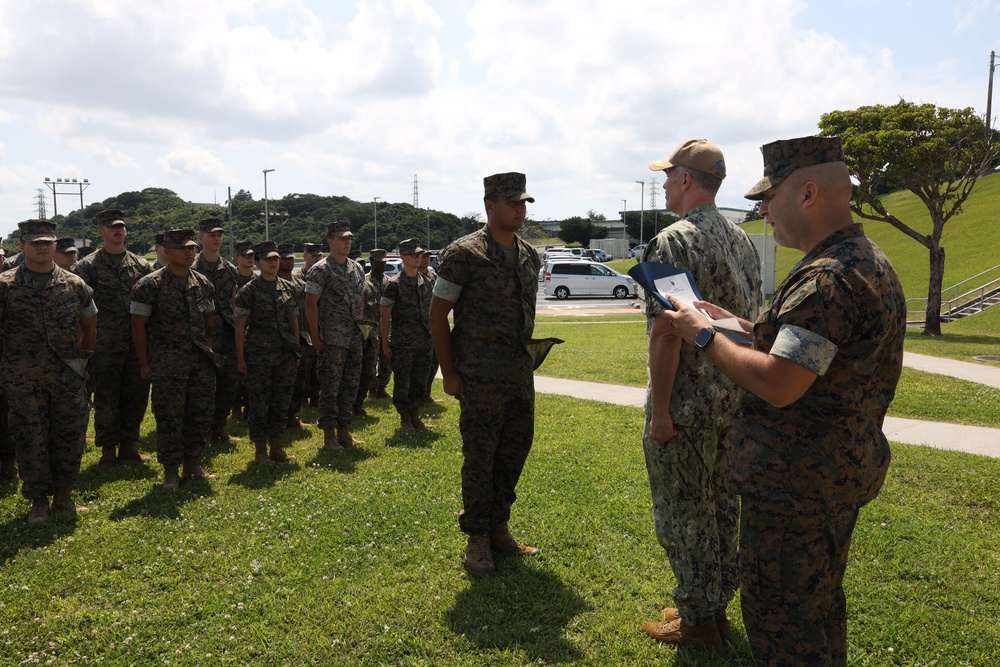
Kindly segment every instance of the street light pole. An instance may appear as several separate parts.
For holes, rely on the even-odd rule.
[[[373,197],[374,219],[374,247],[376,248],[378,247],[377,234],[377,202],[380,197]]]
[[[74,194],[73,191],[68,192],[64,190],[60,193],[58,186],[63,185],[71,186],[79,192],[81,219],[81,235],[86,243],[85,232],[84,206],[83,191],[90,186],[89,179],[63,178],[52,179],[45,176],[44,183],[51,191],[53,195],[53,217],[58,217],[57,195],[62,194]]]
[[[639,241],[641,245],[644,243],[644,220],[643,222],[644,214],[644,181],[634,181],[641,185],[640,206],[640,237]]]
[[[622,198],[623,206],[622,218],[623,228],[623,238],[626,242],[626,253],[628,249],[627,222],[626,218],[627,208],[627,200]]]
[[[268,205],[267,182],[267,174],[276,170],[273,169],[263,169],[264,189],[264,207],[265,229],[265,241],[269,240],[269,210]]]

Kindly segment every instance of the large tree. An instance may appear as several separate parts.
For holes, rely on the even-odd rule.
[[[589,243],[592,238],[604,238],[607,234],[607,230],[605,227],[595,224],[589,219],[578,216],[575,216],[561,221],[560,229],[557,235],[565,244],[578,243],[585,247],[589,247]]]
[[[847,166],[857,182],[852,203],[853,212],[864,219],[886,222],[926,247],[929,253],[930,271],[923,335],[940,335],[941,294],[945,263],[945,251],[941,244],[945,223],[959,213],[979,177],[989,168],[995,157],[996,151],[983,119],[971,108],[959,109],[939,108],[932,104],[917,104],[902,101],[890,106],[866,106],[850,111],[833,111],[822,116],[819,125],[822,134],[842,136]],[[917,196],[929,210],[932,226],[930,233],[925,234],[896,217],[884,205],[882,195],[895,190],[908,190]]]

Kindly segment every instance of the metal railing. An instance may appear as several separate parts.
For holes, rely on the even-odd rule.
[[[951,317],[958,311],[975,306],[981,309],[993,304],[989,302],[989,297],[1000,291],[1000,264],[950,287],[942,289],[942,298],[940,312],[942,319]],[[927,298],[923,297],[907,298],[907,323],[914,323],[923,322],[925,318]],[[973,284],[977,286],[969,288]]]

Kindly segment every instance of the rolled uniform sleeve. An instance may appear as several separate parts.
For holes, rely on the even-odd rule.
[[[453,303],[457,302],[463,290],[462,286],[449,281],[440,276],[439,274],[434,286],[433,295],[437,297]]]
[[[783,325],[779,331],[769,354],[786,359],[803,367],[820,376],[824,375],[834,358],[838,350],[836,345],[822,336],[811,331],[794,325]]]

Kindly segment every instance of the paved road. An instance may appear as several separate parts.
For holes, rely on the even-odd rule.
[[[605,314],[638,314],[638,310],[633,306],[640,302],[634,298],[618,299],[611,297],[573,297],[563,300],[545,296],[540,289],[536,301],[536,315],[577,314],[582,315]]]

